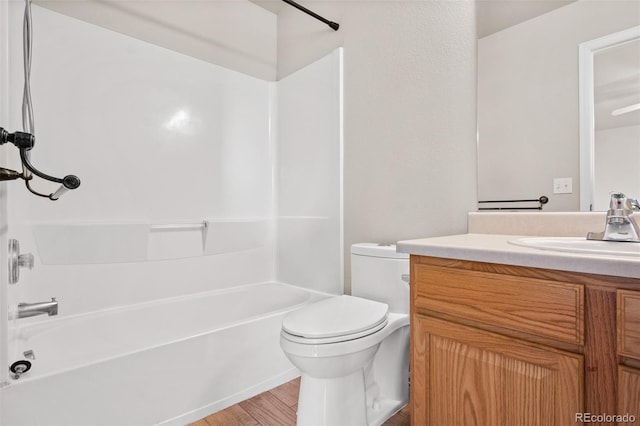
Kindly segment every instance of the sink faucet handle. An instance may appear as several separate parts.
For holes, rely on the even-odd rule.
[[[610,210],[625,210],[629,211],[636,210],[640,210],[640,204],[637,199],[628,197],[623,193],[619,192],[611,193]]]
[[[605,228],[604,232],[589,232],[586,239],[593,240],[634,242],[640,243],[640,228],[636,222],[631,218],[635,211],[640,211],[640,204],[637,199],[631,198],[620,192],[611,193],[610,208],[607,214]]]
[[[625,194],[620,192],[614,192],[609,195],[611,195],[610,202],[610,210],[618,210],[623,209],[625,208],[624,204],[626,204],[627,198]]]

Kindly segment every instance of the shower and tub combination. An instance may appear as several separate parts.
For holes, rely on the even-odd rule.
[[[3,281],[3,334],[0,358],[6,365],[0,376],[0,423],[10,425],[184,425],[300,375],[278,346],[283,316],[311,303],[342,293],[342,192],[341,53],[340,49],[279,81],[267,81],[195,59],[34,5],[33,100],[38,119],[38,145],[32,156],[46,170],[71,169],[82,177],[83,185],[57,202],[32,197],[15,183],[2,183],[0,199],[8,211],[1,238],[19,240],[25,266],[29,266],[27,253],[33,253],[33,269],[23,268],[15,286]],[[10,2],[0,6],[0,37],[9,36],[9,52],[0,61],[9,97],[0,114],[5,128],[21,128],[17,118],[22,95],[21,40],[22,5]],[[5,149],[0,154],[0,166],[18,170],[20,164],[15,152]],[[9,367],[16,362],[31,366],[10,373]],[[269,25],[275,37],[275,15]]]
[[[246,285],[231,289],[213,291],[80,315],[53,319],[13,329],[18,354],[29,350],[34,357],[32,370],[7,387],[3,400],[3,425],[101,425],[186,424],[296,377],[298,373],[284,357],[278,345],[281,321],[286,313],[326,296],[314,293],[295,286],[272,282]]]

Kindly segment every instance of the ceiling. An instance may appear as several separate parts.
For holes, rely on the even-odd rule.
[[[525,21],[576,1],[575,0],[476,0],[477,31],[478,39]],[[252,2],[277,15],[284,7],[289,7],[281,0],[249,0]],[[301,4],[306,2],[304,0],[300,0]]]
[[[232,34],[224,39],[240,45],[234,45],[230,48],[241,52],[248,51],[254,46],[261,46],[260,51],[270,52],[269,47],[260,45],[264,42],[260,35],[260,28],[235,28],[232,18],[221,13],[220,6],[225,0],[77,0],[33,0],[37,4],[64,14],[138,38],[206,61],[215,62],[215,58],[232,52],[222,52],[215,42],[224,34]],[[571,3],[567,0],[477,0],[477,33],[480,38]],[[281,0],[249,0],[275,16],[289,6]],[[298,0],[301,4],[313,6],[313,2],[332,1],[337,0]],[[255,58],[256,62],[266,63],[270,60],[266,57]],[[242,7],[242,1],[232,2],[237,7]],[[342,1],[361,1],[359,0],[338,0]],[[242,13],[250,13],[250,9]],[[361,3],[366,7],[366,2]]]
[[[565,0],[561,1],[557,0],[477,0],[476,17],[478,39],[546,13],[574,2],[576,0]]]
[[[277,32],[277,16],[245,0],[31,0],[34,4],[77,19],[183,54],[266,80],[274,80],[276,76]],[[34,26],[35,38],[39,36],[37,20]]]
[[[248,0],[255,4],[262,7],[267,10],[277,15],[283,7],[288,6],[281,0]]]

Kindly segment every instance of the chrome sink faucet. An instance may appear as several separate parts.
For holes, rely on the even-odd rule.
[[[19,303],[17,312],[13,314],[12,319],[17,318],[17,319],[30,317],[34,316],[47,314],[49,316],[53,316],[58,314],[58,303],[55,298],[52,298],[51,301],[46,302],[30,303]]]
[[[622,193],[611,193],[610,208],[607,213],[605,228],[604,232],[589,232],[586,239],[593,240],[613,241],[626,242],[640,242],[640,230],[635,222],[631,219],[631,215],[636,211],[640,211],[640,204],[637,199],[627,197]]]

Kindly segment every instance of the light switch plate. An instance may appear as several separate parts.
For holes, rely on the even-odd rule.
[[[553,194],[567,194],[572,193],[572,178],[554,178],[553,181]]]

